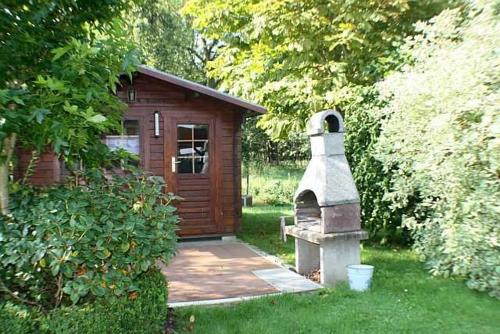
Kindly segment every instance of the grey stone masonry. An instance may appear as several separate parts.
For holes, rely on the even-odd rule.
[[[307,274],[320,268],[319,248],[318,244],[313,243],[304,239],[298,238],[295,239],[296,259],[296,271],[300,274]]]
[[[360,203],[359,195],[352,176],[348,162],[345,156],[343,139],[344,137],[344,129],[342,117],[336,110],[329,110],[313,115],[308,124],[308,133],[311,137],[311,151],[312,157],[295,193],[294,202],[300,201],[302,195],[310,190],[315,194],[317,202],[320,207],[337,205],[341,204]],[[339,124],[339,132],[325,133],[323,127],[327,117],[336,117]]]
[[[344,151],[344,136],[345,130],[341,114],[335,110],[327,110],[313,115],[308,123],[307,130],[311,143],[311,159],[295,193],[294,197],[295,225],[283,227],[284,233],[295,237],[296,269],[300,274],[305,274],[319,268],[321,272],[321,283],[325,285],[333,285],[338,282],[347,280],[346,265],[360,264],[360,250],[359,243],[368,237],[367,233],[361,229],[360,218],[360,198]]]

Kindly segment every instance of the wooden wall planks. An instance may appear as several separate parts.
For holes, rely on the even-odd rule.
[[[215,121],[213,148],[208,149],[210,153],[216,152],[215,157],[212,153],[209,159],[215,159],[215,180],[203,177],[178,182],[179,194],[187,199],[177,205],[182,220],[179,236],[198,236],[232,234],[240,226],[241,216],[241,127],[244,112],[240,107],[203,95],[140,73],[134,76],[133,86],[136,91],[136,101],[128,103],[126,99],[129,86],[128,80],[124,79],[116,94],[129,106],[123,118],[139,120],[141,128],[141,166],[153,175],[161,176],[167,181],[171,178],[169,166],[170,157],[165,158],[166,141],[164,129],[169,129],[165,121],[172,115],[212,117]],[[42,186],[62,182],[61,163],[50,152],[42,154],[34,174],[29,180],[33,185]],[[30,151],[17,149],[18,164],[14,176],[21,179],[31,157]],[[154,137],[154,111],[160,112],[160,136]]]

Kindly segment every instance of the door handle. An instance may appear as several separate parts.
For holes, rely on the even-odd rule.
[[[177,172],[177,168],[176,166],[181,162],[176,160],[176,157],[171,157],[171,167],[172,173],[176,173]]]

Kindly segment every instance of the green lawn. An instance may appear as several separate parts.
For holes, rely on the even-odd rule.
[[[294,191],[297,187],[306,167],[305,163],[294,165],[252,165],[250,168],[250,174],[248,190],[253,197],[255,204],[263,204],[267,202],[273,203],[282,202],[291,203]],[[242,181],[242,189],[244,195],[247,190],[247,184],[244,170]]]
[[[412,251],[404,250],[364,247],[362,254],[362,262],[375,265],[374,283],[370,292],[358,293],[350,291],[344,286],[308,294],[269,297],[229,306],[203,307],[193,307],[181,309],[177,312],[178,329],[179,333],[383,333],[500,333],[500,301],[483,294],[469,290],[461,280],[434,278],[427,273]],[[272,254],[276,254],[287,262],[293,262],[293,239],[285,244],[279,240],[279,215],[291,214],[290,207],[268,207],[245,208],[243,225],[239,237]],[[194,315],[194,323],[190,325],[189,320]]]
[[[279,226],[279,216],[290,216],[292,213],[292,208],[289,206],[255,206],[257,207],[245,208],[244,210],[243,223],[240,230],[237,234],[238,238],[256,246],[268,253],[278,256],[285,262],[290,264],[294,264],[294,242],[293,238],[288,238],[286,244],[280,239]]]

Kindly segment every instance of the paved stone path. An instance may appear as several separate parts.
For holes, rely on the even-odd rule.
[[[246,245],[236,240],[224,241],[186,242],[179,244],[178,252],[170,264],[161,268],[163,273],[167,276],[169,283],[169,305],[173,307],[197,304],[206,304],[225,303],[244,300],[252,297],[285,292],[297,292],[308,291],[321,288],[321,286],[291,271],[268,258],[265,254]]]

